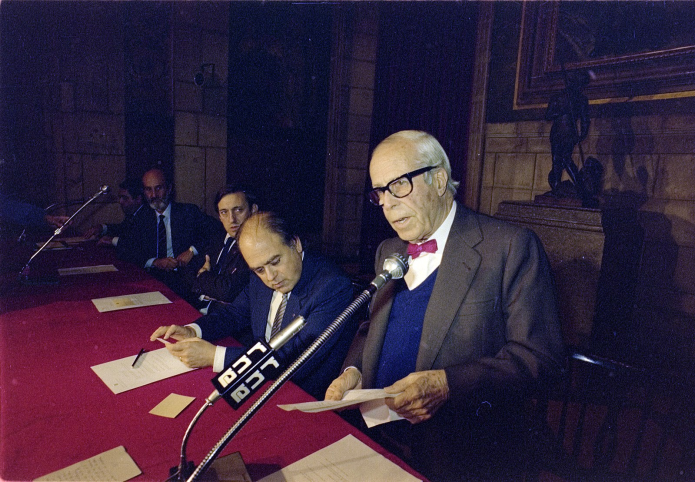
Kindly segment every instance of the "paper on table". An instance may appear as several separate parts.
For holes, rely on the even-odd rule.
[[[49,243],[48,244],[45,249],[48,250],[55,250],[68,249],[73,246],[86,242],[85,237],[74,237],[56,238]],[[46,242],[37,242],[35,247],[40,248]]]
[[[191,403],[196,399],[193,397],[185,396],[171,393],[148,413],[169,418],[174,418],[186,408]]]
[[[122,482],[128,480],[141,474],[141,471],[122,445],[93,457],[77,463],[65,468],[38,478],[36,481],[111,481]]]
[[[388,408],[385,402],[385,398],[394,398],[397,394],[388,394],[382,389],[363,389],[359,390],[350,390],[344,393],[342,400],[338,401],[325,401],[309,402],[294,404],[278,405],[278,407],[286,411],[297,410],[308,413],[314,413],[359,405],[364,420],[368,427],[372,427],[380,424],[402,419],[397,413]]]
[[[72,275],[89,274],[118,271],[114,265],[110,264],[111,265],[100,265],[79,267],[67,268],[62,268],[58,269],[59,275],[64,276]]]
[[[169,353],[165,347],[157,350],[146,352],[141,356],[136,367],[131,366],[135,359],[135,355],[90,367],[108,387],[116,394],[120,393],[193,370],[184,364],[180,360]]]
[[[260,482],[350,482],[358,480],[365,480],[385,482],[404,482],[420,480],[369,447],[352,435],[348,435],[342,439],[264,478]]]
[[[91,300],[99,312],[105,312],[133,308],[172,303],[160,291],[155,292],[139,293],[136,294],[102,298]]]

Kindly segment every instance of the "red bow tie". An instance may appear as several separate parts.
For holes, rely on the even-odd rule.
[[[433,239],[420,244],[415,244],[409,243],[407,249],[407,253],[414,259],[424,252],[429,253],[435,253],[437,250],[437,243],[435,239]]]

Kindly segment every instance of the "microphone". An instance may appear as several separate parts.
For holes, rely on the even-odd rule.
[[[402,255],[398,253],[393,253],[384,260],[383,271],[374,278],[371,282],[368,289],[373,288],[372,294],[382,287],[391,279],[399,279],[403,277],[408,270],[408,263],[406,258]]]
[[[30,258],[20,272],[20,278],[25,281],[27,281],[29,277],[29,265],[38,254],[45,249],[48,244],[57,236],[61,234],[65,226],[69,225],[73,218],[100,195],[108,193],[110,189],[108,185],[102,185],[97,193],[96,193],[79,208],[76,212],[72,214],[64,224],[56,229],[53,234]]]
[[[179,465],[170,469],[170,481],[175,475],[180,482],[186,480],[195,468],[192,462],[187,461],[186,452],[187,443],[193,428],[206,409],[213,405],[219,398],[223,398],[236,410],[262,385],[266,378],[275,378],[280,371],[280,363],[274,358],[274,354],[306,325],[306,320],[301,316],[297,316],[268,342],[260,340],[230,364],[211,381],[217,389],[205,400],[205,404],[194,417],[188,427],[182,441]]]
[[[326,343],[328,339],[336,333],[345,322],[350,319],[361,306],[372,297],[374,293],[390,280],[402,278],[408,272],[408,265],[407,258],[398,253],[394,253],[385,259],[382,271],[370,284],[316,339],[275,381],[253,404],[237,421],[209,452],[199,465],[186,480],[192,482],[198,479],[203,474],[232,438],[270,398],[273,394],[277,392],[288,379]]]
[[[213,403],[221,397],[236,411],[250,396],[258,390],[268,378],[275,378],[280,372],[280,363],[275,357],[275,353],[306,325],[305,317],[297,316],[268,342],[261,339],[235,360],[229,364],[226,368],[211,380],[216,389],[207,399],[209,403]]]

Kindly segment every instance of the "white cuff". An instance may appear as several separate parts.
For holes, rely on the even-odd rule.
[[[214,360],[213,367],[213,371],[218,373],[224,370],[225,364],[225,360],[226,348],[221,346],[216,346],[216,350]]]
[[[201,338],[202,338],[202,331],[200,327],[200,326],[195,323],[191,323],[184,326],[192,328],[195,331],[196,337]]]

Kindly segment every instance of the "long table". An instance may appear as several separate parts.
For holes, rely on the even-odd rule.
[[[58,285],[35,286],[17,285],[0,299],[0,475],[3,480],[31,480],[122,445],[143,472],[135,480],[165,480],[170,468],[178,464],[181,440],[190,421],[213,390],[211,369],[200,369],[116,395],[92,371],[91,366],[137,354],[141,347],[150,350],[161,348],[161,344],[149,342],[149,335],[160,325],[190,323],[200,316],[196,310],[143,270],[117,260],[111,249],[85,244],[68,250],[41,253],[33,263],[49,260],[60,268],[113,264],[119,271],[61,277]],[[395,456],[388,452],[334,413],[307,414],[280,410],[276,404],[312,401],[311,397],[289,381],[270,400],[235,436],[220,456],[239,451],[252,479],[257,480],[351,434],[415,476],[423,478]],[[248,407],[248,403],[236,412],[222,400],[205,412],[192,432],[187,451],[188,459],[198,464]],[[98,313],[91,299],[160,290],[172,304]],[[150,410],[171,393],[195,397],[195,401],[173,420],[149,414]]]

